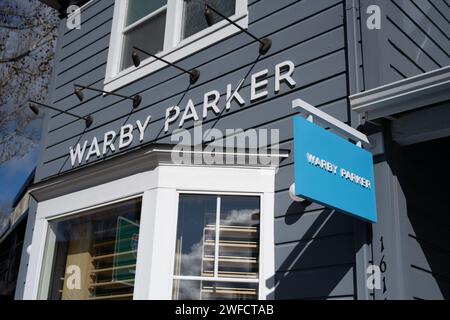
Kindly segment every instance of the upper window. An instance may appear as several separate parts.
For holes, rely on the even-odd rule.
[[[238,24],[242,27],[247,27],[248,23],[247,10],[247,0],[154,0],[150,1],[134,0],[116,0],[113,26],[105,85],[105,89],[112,91],[126,84],[161,68],[166,65],[151,57],[145,57],[138,69],[133,66],[132,56],[133,46],[172,62],[176,61],[239,31],[240,30],[213,12],[214,24],[209,27],[204,14],[205,2]]]
[[[126,25],[123,32],[124,42],[121,67],[123,69],[132,66],[131,53],[134,45],[153,54],[160,52],[164,49],[164,41],[166,28],[167,6],[167,0],[155,0],[151,1],[133,0],[128,0],[128,6],[126,16]]]
[[[204,2],[197,0],[185,0],[183,10],[183,20],[181,33],[183,39],[187,38],[208,27],[207,23],[204,16]],[[236,0],[209,0],[205,2],[209,4],[220,12],[225,16],[229,17],[235,14],[236,4]],[[213,13],[214,21],[218,22],[223,20],[223,18]]]

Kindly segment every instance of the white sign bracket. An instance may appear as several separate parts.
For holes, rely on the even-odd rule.
[[[322,123],[347,138],[351,139],[356,142],[356,146],[360,147],[364,146],[369,148],[370,144],[368,137],[364,134],[330,115],[313,106],[301,99],[296,99],[292,101],[292,108],[301,108],[301,113],[306,116],[307,120],[311,122],[317,121]]]

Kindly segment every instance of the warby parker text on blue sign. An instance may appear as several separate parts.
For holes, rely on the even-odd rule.
[[[295,117],[294,122],[295,194],[298,196],[354,216],[370,222],[377,222],[375,191],[372,154],[350,142],[310,122],[302,117]]]

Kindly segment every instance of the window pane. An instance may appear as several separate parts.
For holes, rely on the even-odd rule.
[[[155,11],[163,6],[167,4],[167,0],[128,0],[127,16],[126,21],[126,26],[127,26],[140,19]]]
[[[183,26],[182,39],[188,38],[190,36],[208,27],[205,19],[204,12],[204,2],[196,0],[185,0],[184,10],[183,15]],[[224,15],[228,17],[234,15],[235,11],[236,4],[236,0],[208,0],[205,2]],[[215,13],[213,13],[214,21],[218,22],[224,19]]]
[[[215,233],[216,215],[216,196],[200,195],[180,195],[177,232],[176,252],[175,263],[175,275],[192,276],[205,276],[209,277],[213,276],[214,266]]]
[[[132,56],[133,45],[149,53],[155,54],[163,50],[166,18],[166,9],[159,14],[140,24],[131,30],[126,32],[124,42],[124,47],[121,70],[125,69],[133,65]],[[148,57],[141,53],[139,53],[143,59],[148,58]]]
[[[175,275],[173,293],[173,299],[257,299],[258,283],[234,282],[238,280],[257,280],[259,271],[259,235],[260,213],[260,198],[248,196],[181,195],[179,205],[178,224],[175,265]],[[187,278],[193,276],[205,278],[202,280]],[[216,222],[218,204],[220,220]],[[220,278],[228,278],[227,281],[216,281]],[[216,242],[216,231],[220,235]],[[207,279],[211,277],[217,277],[214,279]]]
[[[173,299],[176,300],[256,300],[258,297],[258,283],[245,283],[223,282],[201,281],[174,280]]]
[[[44,264],[39,296],[44,299],[81,300],[89,299],[93,300],[98,299],[106,300],[115,299],[132,299],[133,293],[139,231],[141,200],[137,199],[94,210],[70,219],[61,220],[50,223],[45,252]]]
[[[260,201],[259,197],[230,196],[221,196],[219,251],[219,265],[218,267],[219,277],[234,278],[247,278],[254,279],[258,278],[259,237],[260,205]]]

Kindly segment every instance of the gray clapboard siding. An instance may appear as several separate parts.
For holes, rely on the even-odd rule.
[[[105,49],[95,53],[90,57],[81,63],[70,69],[70,72],[65,72],[58,76],[57,75],[58,86],[55,88],[58,89],[63,86],[68,85],[73,88],[73,84],[75,80],[85,74],[92,72],[93,69],[98,68],[98,66],[102,65],[106,66],[107,56],[107,50]],[[104,70],[96,70],[97,73],[106,71]]]
[[[447,64],[449,57],[448,52],[450,52],[450,43],[446,43],[445,38],[438,35],[434,35],[427,30],[423,30],[421,26],[414,22],[419,21],[425,17],[409,17],[404,10],[393,1],[393,5],[389,13],[389,21],[399,29],[400,23],[403,27],[401,30],[404,36],[408,38],[418,49],[418,53],[426,56],[435,64],[441,67]],[[434,38],[438,38],[438,41],[435,41]],[[442,42],[442,45],[438,44]],[[447,47],[447,51],[445,47]]]
[[[86,13],[82,12],[81,15],[82,19],[81,24],[81,28],[72,30],[71,32],[65,35],[62,40],[62,50],[63,54],[69,52],[71,48],[72,48],[78,44],[85,42],[87,38],[98,31],[99,28],[106,24],[107,26],[112,21],[114,5],[111,2],[106,8],[102,8],[102,10],[94,12],[95,7],[91,7],[89,11],[94,15],[92,19],[86,20]],[[105,1],[105,5],[111,1]]]
[[[431,244],[434,242],[435,245],[445,247],[445,244],[450,243],[450,233],[448,232],[450,229],[450,220],[446,211],[439,208],[445,208],[445,201],[439,201],[438,197],[430,194],[428,196],[421,194],[419,200],[431,203],[434,199],[433,209],[425,210],[419,212],[412,209],[408,211],[409,218],[414,221],[414,225],[408,225],[407,231],[410,236],[415,237],[423,238],[423,235],[433,235]],[[433,219],[429,219],[432,214]],[[431,210],[431,213],[427,212]]]
[[[341,75],[334,78],[322,86],[318,85],[313,86],[301,91],[295,91],[277,99],[277,102],[281,107],[274,110],[272,101],[265,101],[257,105],[254,105],[253,108],[258,108],[259,113],[255,113],[251,108],[244,108],[237,111],[222,115],[219,120],[213,119],[203,123],[203,130],[209,129],[213,124],[217,128],[238,128],[247,129],[257,126],[257,124],[267,122],[274,118],[276,119],[277,115],[286,116],[293,113],[292,109],[290,105],[292,100],[299,96],[310,98],[309,101],[325,102],[328,99],[333,100],[337,97],[342,97],[342,93],[338,91],[340,85],[344,84],[345,75]],[[158,141],[162,142],[170,142],[170,131],[166,133],[161,132],[164,125],[164,118],[150,125],[146,134],[149,140],[159,136]],[[53,154],[58,150],[60,157],[67,157],[67,151],[65,144],[60,144],[52,148]],[[121,119],[109,125],[113,129],[123,124],[125,120]],[[330,90],[319,97],[320,88],[326,88]],[[137,146],[138,142],[134,141],[130,147]],[[88,135],[82,139],[94,137]],[[72,141],[74,143],[77,138],[73,138]],[[316,100],[312,99],[317,96]],[[281,128],[286,130],[289,128]],[[166,141],[162,138],[167,138]]]
[[[410,258],[410,265],[415,267],[448,279],[449,284],[450,282],[450,252],[441,245],[437,245],[409,235],[409,240],[406,244],[406,249]],[[432,264],[431,260],[439,261],[439,263]]]
[[[335,74],[345,71],[344,66],[344,53],[341,51],[298,68],[298,71],[296,79],[298,87],[302,88],[316,82],[321,79],[332,76]],[[183,98],[183,94],[172,99],[162,100],[161,102],[149,109],[144,109],[136,112],[131,115],[129,121],[133,122],[139,119],[143,119],[149,114],[151,114],[153,123],[161,122],[165,122],[165,108],[174,105],[179,105],[183,111],[187,102],[187,97]],[[73,137],[77,137],[84,128],[82,122],[77,121],[63,127],[58,130],[54,131],[49,134],[49,148],[57,144],[60,144]],[[123,118],[123,108],[131,109],[130,102],[127,100],[120,104],[125,104],[121,111],[118,106],[108,112],[102,112],[94,115],[94,117],[99,117],[107,124],[100,127],[105,132],[111,129],[111,122]],[[197,91],[197,95],[192,96],[197,112],[201,115],[203,99],[203,94]],[[98,127],[94,126],[92,130],[90,129],[85,133],[83,138],[90,139],[94,136],[98,135]],[[247,85],[239,92],[245,97],[250,97],[250,87]],[[302,73],[309,73],[315,75],[307,78],[301,77]],[[272,99],[278,96],[272,91],[267,98]],[[273,88],[273,75],[271,75],[269,86]],[[227,114],[231,114],[238,107],[233,105],[235,109],[231,109]],[[226,98],[223,92],[222,107]],[[332,96],[340,99],[343,95],[341,90],[341,96]],[[119,117],[114,115],[115,112],[120,113]],[[245,110],[248,108],[244,107],[237,110]],[[150,135],[147,139],[154,139]],[[334,92],[343,86],[339,86]],[[73,130],[78,129],[78,132]]]
[[[281,272],[276,272],[275,283],[275,299],[306,299],[310,298],[319,299],[325,299],[330,297],[343,296],[354,296],[353,277],[353,270],[350,264],[347,266],[333,266],[308,270]]]
[[[321,205],[314,203],[309,206],[305,208],[300,204],[294,202],[290,199],[288,190],[290,185],[286,184],[285,189],[280,191],[276,192],[275,197],[275,207],[274,214],[276,218],[283,218],[287,215],[300,215],[305,213],[317,211],[324,208]]]
[[[72,95],[71,98],[73,99],[77,99]],[[124,101],[123,104],[128,103],[128,101]],[[305,27],[310,27],[312,26],[305,25]],[[91,104],[86,104],[87,106],[91,106]],[[120,106],[115,106],[118,107],[116,108],[120,110],[120,108],[118,108]],[[78,125],[82,126],[81,122],[80,124],[79,122]],[[329,21],[329,19],[326,20]],[[81,112],[80,114],[82,114]]]
[[[334,236],[339,235],[346,235],[353,232],[353,220],[348,216],[337,213],[333,210],[322,210],[324,209],[297,214],[289,214],[275,219],[275,229],[279,231],[275,236],[275,243],[279,244],[297,242],[301,239],[301,241],[308,241],[314,239]]]
[[[275,191],[279,191],[287,189],[293,182],[294,184],[294,164],[284,166],[280,167],[276,176],[275,187]]]
[[[280,106],[284,106],[282,110],[287,110],[284,112],[293,112],[290,107],[290,103],[295,97],[302,96],[308,101],[317,102],[318,107],[329,99],[334,100],[338,97],[342,97],[342,93],[345,88],[345,78],[342,74],[323,82],[307,88],[298,92],[294,92],[283,99],[276,99]],[[49,162],[46,168],[49,168],[50,172],[58,172],[65,162],[65,170],[69,169],[70,165],[66,162],[67,156],[64,155],[58,159]],[[153,136],[158,134],[164,125],[162,118],[157,125],[153,123],[149,129],[149,136]],[[256,121],[261,118],[255,116],[254,112],[252,110],[249,116],[245,118],[243,129],[248,129],[251,125],[251,121]],[[269,117],[272,111],[273,113],[273,102],[269,101],[263,101],[266,111],[264,114]],[[283,134],[287,131],[292,133],[291,124],[291,119],[288,119],[285,123],[287,127],[282,127],[279,133]],[[164,143],[170,143],[170,131],[168,134],[161,136],[159,142]],[[334,92],[336,92],[335,96],[330,97],[324,94],[318,94],[320,87],[328,94]],[[212,120],[203,127],[207,130],[209,124],[216,120]],[[231,124],[234,124],[234,119],[229,120]],[[132,146],[138,146],[136,140]],[[68,152],[64,148],[62,152]],[[227,114],[226,114],[221,117],[227,117]],[[265,118],[269,121],[272,119]],[[342,102],[339,106],[343,106]],[[231,127],[236,127],[232,125]]]
[[[324,1],[317,5],[306,0],[298,3],[294,2],[288,9],[293,10],[298,10],[299,13],[294,15],[291,10],[289,16],[284,16],[283,19],[276,19],[276,15],[283,13],[286,9],[271,15],[267,18],[271,20],[269,25],[266,20],[258,21],[255,24],[251,25],[252,31],[264,34],[264,32],[274,34],[284,29],[291,24],[296,24],[303,20],[312,18],[319,13],[314,11],[311,14],[311,8],[317,7],[317,10],[326,10],[332,6],[336,5],[339,1]],[[208,50],[204,50],[195,54],[184,60],[179,62],[180,65],[189,68],[200,66],[204,65],[221,57],[230,54],[244,46],[248,45],[253,46],[253,50],[257,49],[257,44],[249,40],[248,36],[244,34],[240,34],[216,44]],[[131,95],[164,82],[173,77],[181,74],[178,70],[168,67],[157,73],[148,76],[139,81],[124,88],[120,92],[126,94]],[[282,21],[282,24],[277,30],[274,24],[278,24],[277,21]],[[303,24],[303,28],[311,28],[315,25]],[[206,83],[202,76],[198,85]],[[186,61],[192,62],[188,65],[184,64]],[[144,80],[147,86],[141,85]],[[289,34],[284,34],[284,37],[289,37]],[[250,57],[254,57],[254,51]],[[137,85],[140,90],[136,90]],[[208,81],[212,79],[205,79]]]
[[[274,119],[269,123],[264,123],[252,128],[257,129],[263,129],[270,130],[275,129],[279,130],[279,140],[280,144],[279,149],[284,150],[293,150],[292,139],[293,134],[292,129],[292,116],[288,115],[279,119]],[[343,112],[337,112],[340,110],[346,110],[347,102],[346,98],[343,98],[336,101],[328,102],[324,104],[320,104],[316,106],[326,112],[331,114],[339,119],[344,122],[348,121],[347,120],[347,113],[342,111]],[[293,153],[290,153],[289,158],[283,160],[281,165],[285,166],[293,163]],[[262,144],[259,146],[263,147],[266,145]],[[271,146],[270,141],[269,142],[269,146]]]
[[[314,60],[321,56],[343,48],[344,44],[342,40],[342,28],[338,28],[326,33],[318,37],[295,46],[288,49],[283,52],[283,60],[291,60],[300,68],[304,64]],[[208,92],[215,89],[219,91],[222,96],[226,96],[226,86],[223,82],[230,83],[234,86],[244,77],[251,66],[255,70],[262,70],[269,67],[269,75],[273,76],[274,73],[273,66],[281,61],[279,55],[271,55],[250,66],[246,65],[221,77],[217,78],[202,85],[190,89],[188,93],[197,103],[202,102],[204,93]],[[152,113],[153,120],[164,117],[165,113],[165,107],[158,109],[158,103],[164,103],[167,105],[179,103],[184,92],[172,94],[170,89],[177,85],[179,88],[186,87],[186,76],[182,76],[168,81],[158,86],[149,89],[141,93],[143,101],[136,113],[149,112],[147,109],[154,110]],[[105,122],[122,117],[129,112],[130,104],[128,100],[123,100],[114,96],[104,97],[100,95],[94,94],[97,98],[92,102],[106,106],[99,111],[91,113],[95,116],[99,116]],[[50,129],[51,133],[54,129],[67,126],[69,123],[74,122],[73,118],[63,114],[54,117]],[[82,114],[89,113],[89,105],[84,104],[72,110]],[[249,79],[244,84],[244,88],[248,88],[249,84]],[[90,96],[91,92],[86,92],[86,97]],[[94,128],[99,126],[94,123]],[[207,72],[207,70],[202,70],[202,72]]]
[[[102,0],[100,1],[92,1],[88,3],[87,3],[81,7],[82,23],[87,23],[89,20],[96,19],[98,14],[108,7],[114,5],[114,0]],[[74,29],[68,29],[64,24],[63,28],[64,27],[60,34],[64,34],[64,37],[68,37],[70,33],[77,33],[78,30]]]
[[[417,299],[432,300],[439,300],[446,299],[450,291],[450,281],[443,280],[440,276],[436,276],[431,273],[412,267],[410,270],[410,277],[415,280],[410,282],[410,290],[411,298]]]
[[[396,172],[405,200],[405,205],[400,206],[401,232],[402,241],[403,273],[405,280],[405,298],[428,299],[448,299],[450,295],[450,252],[447,247],[450,240],[450,223],[448,193],[436,181],[436,177],[443,181],[447,181],[449,175],[438,166],[431,166],[424,170],[423,165],[427,161],[428,155],[443,149],[447,149],[450,141],[448,137],[446,138],[408,146],[403,148],[396,165]],[[447,163],[449,158],[445,153],[441,155],[443,162]]]
[[[450,17],[449,19],[450,13],[450,7],[443,1],[445,0],[437,0],[439,1],[434,1],[430,2],[430,5],[434,7],[437,12],[448,22],[450,22]]]
[[[444,53],[447,58],[450,52],[450,45],[448,36],[438,29],[432,20],[425,15],[417,6],[413,1],[405,1],[393,0],[393,6],[390,15],[392,18],[395,14],[397,16],[396,20],[405,23],[405,32],[412,36],[420,36],[425,45],[436,45],[440,50],[435,52],[436,54]],[[450,10],[448,7],[447,10],[443,11],[450,15]],[[436,3],[440,1],[433,1]],[[425,38],[428,38],[428,42]]]
[[[381,30],[368,30],[366,26],[367,15],[363,15],[363,19],[360,20],[361,24],[363,49],[363,64],[366,89],[371,89],[395,81],[441,68],[450,64],[450,19],[450,9],[443,0],[400,0],[378,1],[360,0],[363,13],[370,4],[378,4],[381,8],[383,17]]]
[[[49,114],[44,154],[37,172],[37,181],[72,170],[68,157],[69,147],[98,136],[100,143],[105,132],[119,129],[123,124],[145,119],[147,115],[153,116],[144,142],[170,143],[171,131],[178,126],[173,124],[168,133],[161,132],[167,107],[178,104],[183,111],[189,98],[193,99],[197,112],[201,111],[204,93],[214,89],[221,91],[221,108],[225,100],[227,83],[235,85],[248,73],[269,69],[268,98],[253,103],[249,101],[249,78],[245,82],[240,92],[246,101],[245,107],[240,107],[233,103],[231,109],[219,116],[210,114],[202,129],[214,128],[260,128],[280,130],[281,149],[292,150],[292,117],[298,113],[290,107],[292,100],[300,97],[345,122],[349,122],[347,97],[349,90],[355,90],[354,81],[349,81],[344,2],[340,0],[253,0],[249,1],[249,30],[257,36],[270,36],[274,44],[267,55],[258,57],[258,44],[241,32],[177,62],[186,69],[199,68],[202,76],[195,85],[189,87],[187,76],[170,67],[163,68],[116,91],[125,95],[141,94],[143,98],[141,106],[133,112],[130,101],[85,90],[85,100],[81,104],[73,94],[73,82],[103,88],[113,11],[113,0],[93,2],[83,8],[82,15],[85,20],[81,30],[68,30],[62,25],[62,44],[57,56],[52,100],[55,106],[80,115],[93,114],[95,123],[86,131],[83,123],[57,111]],[[317,204],[305,207],[290,200],[287,190],[293,181],[293,155],[291,151],[290,157],[283,162],[276,177],[275,216],[276,265],[277,269],[275,297],[281,299],[354,299],[355,251],[352,217],[336,213]],[[293,76],[298,86],[289,89],[285,84],[279,94],[273,93],[275,64],[291,59],[297,67]],[[356,73],[363,73],[361,41],[355,47],[360,61],[356,66]],[[135,140],[124,152],[143,146]],[[184,127],[192,131],[193,123],[187,122]],[[88,165],[104,160],[91,158]],[[359,29],[355,31],[358,39],[361,33]]]
[[[394,49],[398,51],[404,55],[405,59],[409,60],[419,68],[422,72],[426,72],[437,69],[441,67],[430,55],[415,43],[412,39],[407,36],[396,22],[388,17],[388,20],[391,24],[390,37],[389,42]]]
[[[391,76],[392,76],[394,81],[397,80],[401,80],[410,77],[412,77],[422,72],[414,63],[409,60],[405,58],[403,54],[394,48],[393,49],[390,54],[392,58],[392,62],[389,63],[389,67],[391,68],[392,72]]]
[[[196,61],[189,67],[196,66],[202,72],[202,76],[196,86],[191,87],[190,91],[195,90],[196,87],[206,85],[204,92],[207,92],[208,88],[217,88],[212,85],[212,81],[221,77],[226,77],[228,82],[239,81],[245,73],[234,78],[224,70],[216,67],[222,63],[229,65],[228,70],[232,66],[236,66],[236,71],[243,70],[248,66],[252,66],[256,59],[255,52],[256,45],[248,42],[248,36],[240,34],[232,39],[234,44],[239,37],[239,41],[245,40],[245,47],[239,47],[234,50],[230,50],[230,44],[225,41],[213,46],[209,50],[203,51],[192,56],[188,59]],[[321,33],[332,29],[342,23],[341,19],[338,15],[340,9],[333,7],[318,18],[314,15],[309,17],[304,21],[284,29],[279,30],[274,38],[274,44],[268,56],[261,59],[264,60],[269,58],[278,52],[284,52],[285,46],[291,46],[308,40]],[[144,99],[144,104],[147,100],[154,101],[153,95],[164,91],[166,87],[175,88],[179,89],[178,93],[183,93],[186,89],[186,76],[173,68],[167,67],[157,73],[148,76],[143,79],[120,90],[120,93],[131,95],[138,93],[142,94]],[[64,101],[65,107],[69,110],[75,111],[78,105],[78,101],[73,95],[68,97],[70,101]],[[73,94],[73,86],[66,86],[65,94]],[[257,28],[267,28],[265,21],[261,21]],[[242,55],[245,55],[243,62],[237,60],[231,55],[238,55],[242,60]],[[117,101],[117,98],[98,102],[102,107],[106,101]],[[304,32],[298,33],[302,29],[311,31],[310,33]],[[320,25],[321,19],[326,20],[326,24]],[[215,71],[209,74],[209,70]],[[139,86],[137,91],[135,86]],[[99,73],[96,69],[95,74]],[[206,55],[204,52],[210,52]],[[79,68],[87,69],[81,66]],[[173,96],[176,92],[172,93]]]
[[[62,61],[63,63],[66,59],[75,54],[82,49],[88,48],[93,51],[98,51],[102,49],[108,48],[108,46],[102,46],[98,43],[99,39],[110,36],[111,29],[112,25],[112,19],[110,19],[93,30],[85,35],[81,36],[77,41],[72,42],[66,47],[61,49]],[[57,78],[59,82],[62,82],[58,79],[61,77],[60,74]]]
[[[413,2],[425,16],[429,17],[430,20],[445,34],[448,39],[450,39],[450,31],[447,27],[450,22],[448,18],[448,14],[449,10],[447,9],[444,13],[437,10],[433,3],[438,2],[437,0],[422,0],[424,1],[416,0],[412,0]]]

